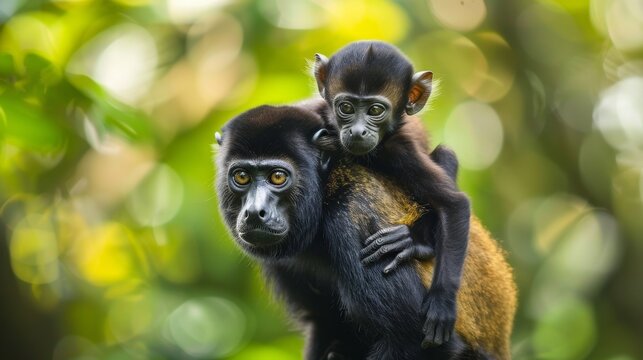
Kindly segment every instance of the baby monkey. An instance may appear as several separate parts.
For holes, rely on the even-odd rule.
[[[414,73],[412,65],[400,51],[386,43],[374,41],[360,41],[345,46],[329,59],[319,54],[315,55],[314,73],[320,94],[330,106],[326,116],[330,130],[338,133],[342,147],[354,157],[357,162],[386,176],[408,193],[414,201],[427,207],[432,216],[425,215],[410,228],[403,225],[379,230],[366,240],[361,260],[367,265],[386,256],[398,253],[384,271],[388,273],[404,262],[413,259],[424,260],[430,258],[435,252],[436,262],[432,283],[424,298],[422,310],[425,315],[423,347],[440,345],[452,339],[456,316],[456,299],[468,243],[470,208],[469,198],[456,187],[454,168],[452,177],[429,156],[427,137],[419,118],[414,116],[425,106],[432,90],[432,73],[428,71]],[[439,147],[441,153],[450,150]]]

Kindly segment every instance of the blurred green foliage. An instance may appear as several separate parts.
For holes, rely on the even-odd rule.
[[[347,0],[1,0],[0,5],[0,313],[2,358],[105,359],[158,358],[300,359],[303,337],[290,325],[280,304],[272,299],[255,266],[236,249],[219,218],[213,190],[212,134],[230,117],[255,105],[294,102],[311,96],[315,89],[306,67],[315,52],[330,55],[350,40],[380,38],[398,45],[420,69],[431,69],[441,84],[423,118],[435,144],[442,142],[456,149],[462,165],[459,183],[472,197],[475,211],[507,250],[521,293],[513,341],[514,359],[643,359],[643,287],[643,221],[643,8],[638,0],[523,0],[499,2],[476,0]]]

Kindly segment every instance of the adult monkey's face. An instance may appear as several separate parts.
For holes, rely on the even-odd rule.
[[[288,233],[290,226],[290,216],[291,204],[288,197],[294,183],[294,168],[289,162],[279,159],[238,159],[231,162],[228,168],[228,185],[231,191],[237,195],[241,204],[240,210],[237,216],[236,225],[236,231],[240,239],[256,247],[273,245],[283,240]]]
[[[230,232],[239,246],[249,254],[267,260],[295,255],[311,245],[317,233],[321,217],[323,192],[320,169],[321,152],[313,142],[313,136],[324,124],[318,113],[300,107],[288,106],[277,107],[263,106],[244,113],[229,121],[223,128],[223,134],[216,137],[220,146],[216,156],[217,164],[217,189],[220,211]]]

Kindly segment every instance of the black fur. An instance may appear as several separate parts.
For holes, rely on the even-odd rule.
[[[308,335],[305,359],[345,358],[355,359],[455,359],[472,350],[457,338],[442,346],[425,350],[420,347],[422,322],[419,314],[425,290],[414,266],[406,263],[388,277],[382,275],[383,263],[364,268],[360,261],[361,241],[377,227],[383,225],[383,219],[373,218],[369,224],[353,224],[347,211],[351,205],[365,206],[372,201],[364,194],[349,186],[330,195],[325,193],[325,168],[321,166],[322,155],[310,140],[323,123],[317,114],[298,107],[272,107],[264,106],[245,113],[230,121],[224,128],[222,144],[217,157],[217,187],[221,212],[232,234],[242,248],[258,260],[266,277],[272,282],[276,293],[286,301],[290,313],[302,324]],[[240,199],[228,188],[228,163],[236,159],[265,159],[274,157],[292,162],[295,168],[298,193],[291,198],[292,204],[291,231],[280,244],[260,250],[252,248],[239,239],[234,227],[234,220],[238,215]],[[332,161],[330,170],[337,163]]]
[[[447,147],[442,145],[438,145],[430,154],[431,159],[441,167],[454,182],[456,181],[459,167],[459,163],[455,154],[454,151]]]

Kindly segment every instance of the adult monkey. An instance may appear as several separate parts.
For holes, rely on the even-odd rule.
[[[333,351],[352,359],[450,359],[454,358],[483,359],[508,359],[510,336],[515,308],[515,289],[509,266],[495,243],[477,222],[473,221],[469,254],[465,263],[462,286],[458,300],[460,311],[456,326],[457,337],[442,346],[426,349],[420,348],[422,317],[419,313],[423,294],[431,279],[433,263],[403,264],[386,278],[382,276],[383,263],[364,268],[360,262],[361,241],[374,231],[399,224],[410,225],[423,211],[390,182],[360,166],[324,156],[325,151],[334,151],[333,140],[317,133],[323,122],[317,114],[303,107],[274,107],[264,106],[246,112],[227,123],[222,136],[216,136],[221,146],[217,156],[217,188],[222,216],[239,246],[259,262],[266,276],[287,302],[290,311],[307,329],[309,335],[305,359],[324,359]],[[316,133],[318,145],[325,150],[321,151],[311,140]]]

